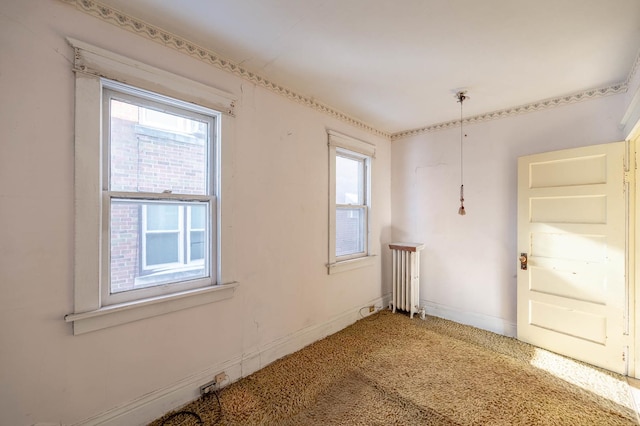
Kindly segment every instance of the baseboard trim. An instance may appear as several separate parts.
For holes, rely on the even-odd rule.
[[[228,375],[229,380],[226,384],[236,381],[251,374],[267,365],[316,341],[341,330],[355,322],[363,316],[370,315],[368,311],[364,312],[358,307],[344,312],[323,323],[314,325],[303,329],[262,346],[250,348],[242,355],[210,367],[201,372],[185,378],[169,386],[152,392],[127,403],[77,423],[72,426],[97,426],[144,425],[170,411],[180,407],[198,398],[200,386],[212,380],[215,375],[223,371]],[[389,305],[391,295],[387,295],[365,302],[363,306],[376,305],[384,308]]]
[[[265,345],[248,350],[243,354],[241,363],[242,369],[240,377],[244,377],[264,367],[272,362],[304,347],[327,336],[335,333],[354,323],[363,316],[369,316],[369,312],[362,311],[362,313],[359,308],[354,310],[350,310],[333,318],[332,320],[303,329],[289,336],[285,336]],[[375,305],[384,308],[388,306],[390,299],[390,295],[366,302],[363,306]]]
[[[472,312],[465,311],[452,307],[432,302],[425,300],[421,300],[421,306],[424,306],[427,314],[460,323],[473,326],[485,330],[510,337],[516,337],[517,333],[517,329],[516,324],[501,318],[486,315]]]

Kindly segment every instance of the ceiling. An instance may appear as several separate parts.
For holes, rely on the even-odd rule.
[[[470,98],[464,105],[464,116],[477,115],[623,82],[628,78],[640,49],[640,0],[628,0],[283,0],[99,0],[105,4],[206,48],[260,76],[331,107],[384,132],[393,133],[419,128],[459,118],[460,109],[453,94],[460,89],[466,89]]]

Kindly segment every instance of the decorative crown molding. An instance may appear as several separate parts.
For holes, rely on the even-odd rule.
[[[244,68],[230,60],[223,58],[216,53],[192,42],[139,19],[130,16],[118,10],[94,0],[61,0],[90,15],[156,42],[179,51],[197,59],[208,63],[220,69],[236,75],[252,83],[270,90],[278,94],[357,127],[379,136],[389,139],[391,134],[376,128],[313,99],[297,93]]]
[[[318,101],[297,93],[292,90],[277,84],[227,59],[221,57],[216,53],[169,32],[103,4],[95,0],[60,0],[88,14],[173,49],[210,64],[220,69],[236,75],[252,83],[354,126],[392,141],[424,133],[452,128],[460,125],[460,120],[439,123],[415,129],[392,133],[380,130]],[[541,110],[567,104],[571,104],[587,100],[626,92],[630,82],[640,67],[640,50],[631,70],[624,82],[601,88],[592,89],[560,97],[547,99],[528,104],[487,113],[463,119],[464,124],[472,124]]]
[[[584,91],[560,97],[547,99],[528,104],[487,113],[466,118],[462,121],[465,125],[483,122],[546,109],[562,105],[575,103],[587,100],[626,92],[628,87],[626,82],[600,88]],[[415,129],[394,133],[390,136],[392,141],[424,133],[448,129],[460,126],[460,120],[455,120],[435,124]]]
[[[628,86],[631,82],[640,67],[640,49],[639,49],[635,60],[624,84]]]

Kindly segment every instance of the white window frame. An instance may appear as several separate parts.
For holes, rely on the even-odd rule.
[[[233,297],[237,284],[234,280],[234,263],[232,254],[233,228],[232,223],[232,177],[235,98],[227,93],[182,77],[74,39],[67,38],[75,53],[74,71],[76,76],[75,139],[75,254],[74,277],[74,312],[65,316],[65,321],[73,323],[73,331],[76,335]],[[138,88],[187,102],[220,112],[219,129],[220,139],[216,145],[215,192],[218,202],[210,204],[216,222],[210,224],[212,230],[217,230],[215,245],[217,267],[209,273],[213,279],[208,286],[107,305],[103,299],[103,289],[110,284],[104,281],[102,270],[110,266],[104,263],[104,231],[102,227],[106,205],[101,189],[105,170],[102,125],[103,78],[125,83]]]
[[[336,162],[338,157],[345,158],[356,161],[361,162],[363,166],[362,184],[363,184],[362,193],[362,204],[338,204],[336,201],[336,215],[338,210],[353,210],[355,209],[363,211],[364,225],[364,232],[362,244],[364,249],[360,252],[343,255],[339,255],[336,251],[336,261],[339,262],[362,257],[368,255],[368,232],[369,194],[368,188],[369,186],[369,177],[370,157],[356,152],[336,147]],[[336,168],[336,174],[333,175],[337,177],[337,165]],[[334,184],[333,189],[337,188]],[[337,235],[337,229],[334,235]]]
[[[208,259],[209,270],[206,271],[207,277],[178,281],[169,281],[165,284],[154,284],[154,280],[148,276],[137,278],[133,289],[121,292],[111,293],[110,284],[111,263],[110,252],[111,206],[114,200],[122,200],[128,202],[147,201],[170,202],[174,201],[207,203],[209,214],[215,223],[216,186],[215,171],[217,162],[216,147],[219,138],[221,113],[212,109],[194,105],[109,80],[101,79],[103,90],[102,151],[103,165],[102,182],[103,216],[102,228],[104,237],[102,243],[102,270],[101,282],[106,284],[101,286],[102,306],[134,301],[215,285],[217,277],[211,272],[216,270],[215,247],[211,245],[207,251],[210,255]],[[110,166],[111,130],[110,126],[111,120],[110,101],[114,99],[129,102],[133,105],[141,107],[155,107],[167,112],[188,116],[192,119],[209,123],[209,132],[205,157],[208,179],[204,193],[199,195],[178,194],[161,192],[157,193],[120,190],[112,191],[109,175]],[[182,245],[184,238],[184,207],[179,205],[178,244]],[[212,245],[217,237],[216,226],[210,226],[209,240]],[[184,260],[184,253],[179,249],[180,258],[173,266],[181,265]],[[140,231],[144,240],[145,234],[144,219]],[[143,253],[146,248],[144,241],[141,245]]]
[[[375,145],[371,144],[328,129],[329,164],[329,260],[326,266],[328,274],[349,270],[373,264],[375,255],[372,251],[371,234],[372,205],[371,200],[372,178],[373,161],[375,157]],[[364,180],[364,205],[340,205],[336,203],[336,159],[338,155],[360,159],[364,160],[365,175]],[[343,207],[356,208],[364,208],[365,214],[364,252],[342,256],[336,256],[336,210]]]

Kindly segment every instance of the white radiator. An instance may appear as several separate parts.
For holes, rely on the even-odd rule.
[[[392,251],[392,308],[395,313],[397,309],[409,312],[411,319],[414,313],[420,313],[423,318],[424,314],[419,305],[419,282],[420,250],[424,249],[424,244],[416,243],[392,243],[389,246]]]

